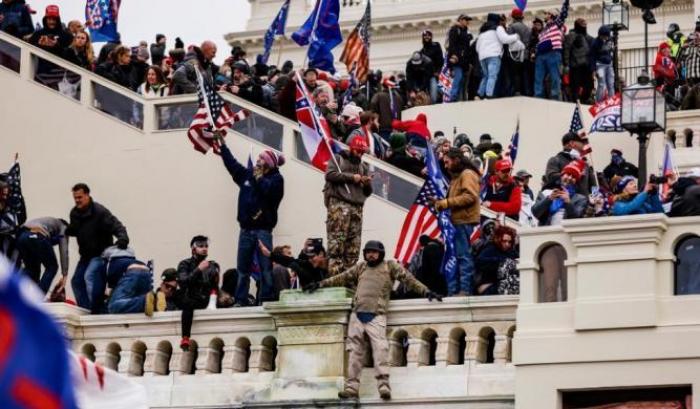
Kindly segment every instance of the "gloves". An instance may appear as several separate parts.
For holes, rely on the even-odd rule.
[[[312,282],[303,286],[303,291],[306,292],[312,293],[319,289],[320,287],[320,283],[316,281]]]
[[[435,299],[440,302],[442,302],[442,296],[432,291],[427,291],[425,295],[431,303],[433,299]]]
[[[128,240],[122,239],[120,239],[116,241],[116,245],[119,249],[123,250],[127,249],[128,245]]]

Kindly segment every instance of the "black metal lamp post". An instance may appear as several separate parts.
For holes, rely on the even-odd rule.
[[[641,190],[645,184],[647,176],[647,149],[650,133],[657,131],[664,131],[666,122],[666,109],[664,96],[650,80],[648,74],[644,70],[638,79],[638,83],[623,89],[621,107],[621,125],[632,134],[637,134],[637,139],[639,143],[639,154],[638,158],[639,174],[639,184]]]
[[[629,5],[622,0],[603,0],[602,7],[602,25],[610,27],[613,35],[614,54],[613,63],[613,68],[615,80],[615,91],[619,92],[621,83],[619,75],[618,46],[619,31],[624,31],[629,29]]]

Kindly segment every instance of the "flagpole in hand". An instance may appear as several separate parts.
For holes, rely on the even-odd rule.
[[[576,101],[577,109],[579,110],[579,114],[583,128],[584,136],[585,134],[586,139],[588,139],[588,135],[587,134],[586,129],[589,129],[584,122],[584,120],[580,103],[578,99]],[[593,161],[592,151],[587,154],[587,155],[590,160],[590,165],[594,172],[594,182],[596,187],[600,190],[600,188],[597,175],[595,172],[594,159]]]

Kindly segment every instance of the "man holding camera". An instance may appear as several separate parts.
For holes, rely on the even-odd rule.
[[[285,163],[285,156],[272,150],[266,150],[260,153],[253,169],[248,168],[237,161],[222,139],[221,144],[221,156],[226,169],[240,189],[238,197],[238,221],[240,225],[237,260],[238,280],[235,297],[237,306],[248,306],[248,300],[251,270],[253,259],[260,241],[269,249],[273,249],[272,238],[272,231],[278,222],[278,209],[284,194],[284,180],[278,168]],[[262,286],[258,303],[274,299],[271,260],[267,257],[263,256],[258,258],[262,274]]]
[[[364,138],[356,137],[350,142],[348,150],[336,154],[334,158],[329,161],[325,176],[324,201],[327,211],[328,268],[330,275],[336,275],[353,266],[358,260],[360,251],[363,210],[363,206],[366,200],[372,193],[372,180],[369,174],[369,166],[362,162],[362,157],[369,149],[368,143]]]
[[[565,166],[561,172],[559,180],[545,185],[543,189],[539,194],[535,203],[532,207],[532,213],[538,220],[540,226],[560,225],[563,220],[568,219],[582,218],[586,209],[588,202],[586,196],[576,192],[576,184],[583,175],[585,171],[586,165],[582,160],[576,160]]]

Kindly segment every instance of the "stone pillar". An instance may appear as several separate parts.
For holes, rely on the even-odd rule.
[[[494,358],[494,363],[499,364],[505,364],[507,361],[507,357],[509,338],[507,335],[495,335]]]
[[[270,400],[281,400],[298,399],[301,395],[308,399],[335,399],[338,391],[342,386],[346,367],[345,336],[347,332],[348,315],[351,308],[352,292],[346,288],[335,287],[322,289],[310,294],[295,290],[286,290],[281,293],[279,302],[265,303],[264,308],[273,318],[277,328],[278,366],[270,393]],[[265,352],[254,346],[250,354],[258,359],[251,359],[252,365],[261,370],[259,362]]]
[[[183,354],[182,350],[178,348],[173,348],[173,351],[171,355],[169,366],[170,372],[176,376],[183,374],[182,364]]]
[[[429,344],[428,342],[422,339],[418,338],[409,338],[408,342],[409,344],[407,356],[407,367],[411,367],[414,368],[420,365],[424,365],[427,360],[423,356]]]
[[[403,365],[403,345],[401,341],[393,339],[388,339],[389,347],[389,365],[397,367]]]
[[[465,364],[468,362],[484,362],[486,357],[486,341],[482,337],[476,336],[467,336],[466,341],[467,345],[465,355]]]
[[[253,373],[257,373],[272,370],[272,349],[264,345],[259,345],[255,346],[251,346],[251,352],[249,364],[249,372]]]
[[[223,349],[224,355],[222,362],[222,367],[221,374],[231,374],[238,371],[234,370],[234,368],[238,368],[235,365],[238,353],[241,349],[233,345],[225,345]]]
[[[145,353],[145,358],[143,364],[143,376],[154,376],[155,361],[159,351],[154,348],[148,348]]]
[[[107,365],[108,359],[107,355],[114,355],[112,354],[107,353],[109,352],[97,351],[95,353],[95,364],[105,367],[109,367]],[[110,367],[110,369],[116,369],[111,367]]]
[[[449,358],[448,353],[450,346],[459,343],[455,340],[451,339],[448,337],[438,337],[436,340],[437,345],[436,354],[436,367],[443,367],[447,366]]]
[[[212,373],[209,363],[210,356],[214,351],[209,347],[200,347],[198,350],[198,354],[196,362],[196,369],[195,374],[208,374]]]
[[[131,369],[133,352],[128,350],[120,352],[120,359],[118,365],[118,372],[126,375],[131,376],[130,369]]]

